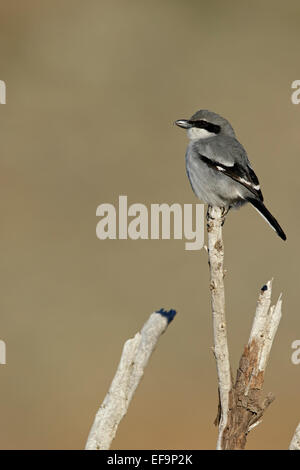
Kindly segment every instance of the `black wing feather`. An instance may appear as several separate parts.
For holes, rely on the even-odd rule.
[[[255,173],[252,168],[248,165],[244,167],[237,163],[230,167],[216,161],[214,161],[199,153],[199,158],[204,162],[210,167],[223,174],[229,177],[245,187],[261,201],[263,201],[263,196],[261,191],[259,188],[259,181]]]

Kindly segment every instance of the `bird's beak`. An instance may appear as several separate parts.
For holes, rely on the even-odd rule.
[[[188,129],[193,126],[192,125],[189,120],[179,120],[175,121],[175,124],[180,127],[186,129]]]

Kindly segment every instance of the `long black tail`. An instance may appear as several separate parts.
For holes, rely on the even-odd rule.
[[[263,203],[263,202],[257,199],[253,198],[248,198],[248,200],[254,207],[265,219],[275,231],[276,231],[280,238],[281,238],[286,241],[286,236],[284,232],[277,221],[268,210]]]

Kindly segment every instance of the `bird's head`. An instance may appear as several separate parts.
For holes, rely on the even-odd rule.
[[[234,131],[230,123],[226,119],[215,113],[207,110],[198,110],[189,120],[182,119],[175,121],[176,125],[183,128],[187,130],[188,136],[191,140],[205,139],[211,137],[221,134],[230,136],[235,137]]]

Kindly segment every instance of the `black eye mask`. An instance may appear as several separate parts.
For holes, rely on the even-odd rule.
[[[209,132],[216,134],[220,133],[221,129],[222,128],[218,125],[208,122],[204,120],[197,120],[195,121],[189,121],[189,123],[193,126],[191,127],[201,128],[206,130]]]

